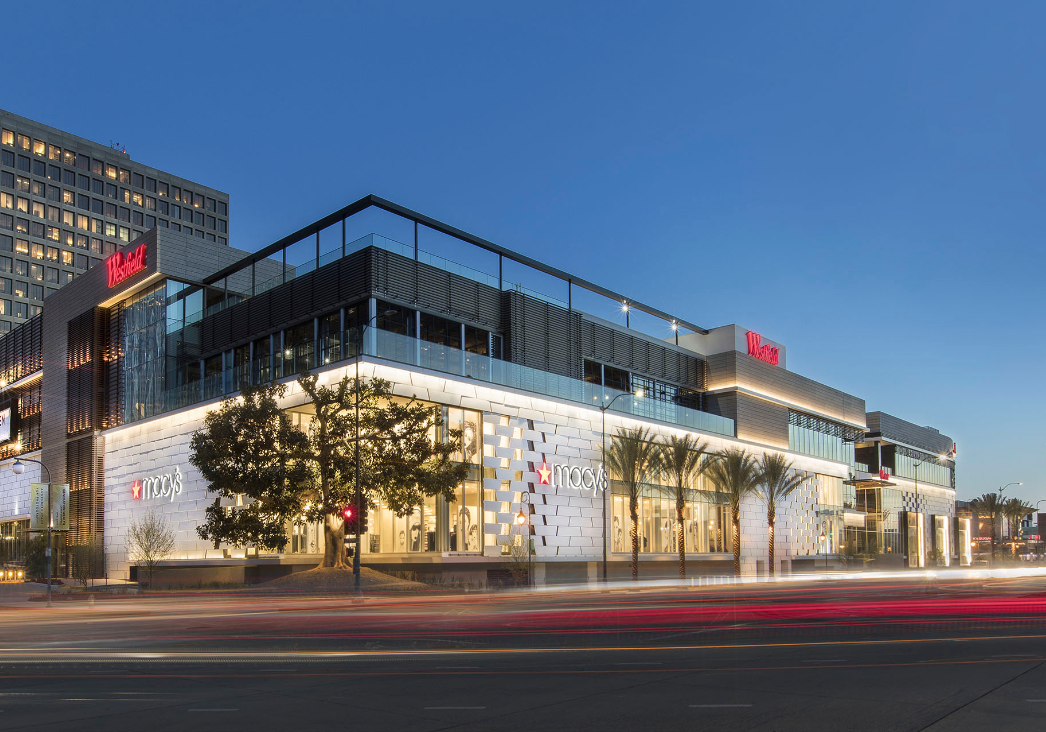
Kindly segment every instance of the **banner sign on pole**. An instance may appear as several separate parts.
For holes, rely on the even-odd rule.
[[[50,484],[51,494],[51,510],[53,518],[53,530],[60,531],[69,530],[69,495],[70,489],[68,484],[30,483],[30,531],[45,531],[48,527],[48,511],[47,488]]]

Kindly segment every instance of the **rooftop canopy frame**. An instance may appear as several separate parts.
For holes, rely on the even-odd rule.
[[[368,195],[319,220],[314,222],[207,277],[202,284],[212,285],[243,269],[282,251],[286,248],[320,232],[371,207],[378,208],[435,231],[452,237],[498,255],[499,259],[499,282],[501,278],[501,260],[507,259],[564,281],[568,287],[568,293],[575,286],[618,302],[630,310],[635,309],[665,321],[675,330],[681,327],[696,333],[707,334],[707,329],[582,278],[486,240],[390,201],[374,195]]]

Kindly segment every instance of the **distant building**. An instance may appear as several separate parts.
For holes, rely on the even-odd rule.
[[[0,334],[41,312],[46,297],[145,232],[158,227],[224,246],[228,243],[228,194],[134,161],[126,151],[99,144],[0,109]]]

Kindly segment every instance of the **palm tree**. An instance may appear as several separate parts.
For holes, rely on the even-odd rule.
[[[991,532],[991,556],[993,560],[995,556],[997,518],[1003,513],[1003,502],[998,494],[994,492],[989,492],[971,501],[972,507],[978,518],[982,517],[987,518]]]
[[[632,578],[638,581],[638,553],[639,549],[638,528],[638,505],[640,492],[643,485],[649,484],[659,471],[659,451],[652,434],[647,428],[637,428],[631,429],[620,428],[611,438],[611,444],[605,457],[605,461],[612,474],[616,474],[628,493],[631,522]]]
[[[668,480],[667,492],[675,497],[680,579],[685,579],[685,544],[684,521],[685,497],[687,492],[695,483],[697,479],[705,470],[709,463],[705,458],[708,446],[688,434],[681,437],[676,436],[663,440],[660,446],[660,465]]]
[[[1034,507],[1021,499],[1017,498],[1012,498],[1003,502],[1002,511],[1006,517],[1009,525],[1009,531],[1011,542],[1012,554],[1015,560],[1017,547],[1016,543],[1020,533],[1020,523],[1023,518],[1034,511]]]
[[[708,475],[721,491],[726,492],[731,512],[733,534],[734,576],[740,576],[740,508],[745,497],[757,489],[761,479],[758,465],[754,458],[744,449],[732,448],[718,453],[707,469]]]
[[[786,498],[805,481],[805,476],[793,470],[793,463],[780,453],[769,453],[762,456],[759,465],[761,476],[761,486],[757,493],[767,506],[768,539],[769,543],[768,558],[769,576],[775,576],[775,525],[777,505]]]

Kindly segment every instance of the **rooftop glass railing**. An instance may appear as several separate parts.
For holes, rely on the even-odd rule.
[[[734,436],[734,420],[668,402],[626,395],[617,399],[622,392],[568,377],[374,328],[364,331],[363,354],[400,364],[422,368],[474,380],[478,385],[501,386],[590,406],[613,402],[608,411],[664,422],[686,428],[727,436]],[[319,343],[303,343],[270,357],[256,360],[194,382],[165,390],[164,411],[176,409],[236,392],[245,384],[265,383],[273,379],[292,378],[305,369],[321,369],[355,357],[354,331],[325,336]]]
[[[414,247],[375,233],[371,233],[346,244],[344,250],[340,247],[320,254],[319,258],[297,263],[268,260],[272,266],[283,270],[282,274],[255,281],[252,292],[229,292],[229,298],[208,306],[204,314],[208,316],[286,283],[366,247],[373,246],[413,260],[415,256]],[[497,289],[500,285],[503,290],[518,292],[568,310],[568,302],[508,280],[499,281],[497,276],[454,261],[433,253],[418,249],[417,261],[436,268]]]

